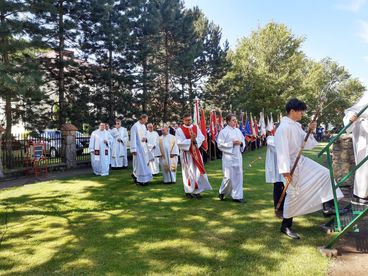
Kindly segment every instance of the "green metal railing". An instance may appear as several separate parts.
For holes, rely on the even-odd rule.
[[[337,189],[349,178],[368,160],[368,155],[351,169],[353,170],[350,171],[336,183],[334,179],[334,176],[332,164],[332,160],[330,152],[331,145],[337,141],[341,135],[345,133],[348,128],[354,123],[350,122],[335,136],[334,136],[318,155],[320,158],[325,152],[327,156],[327,163],[330,174],[332,188],[334,199],[334,204],[336,213],[335,224],[335,231],[338,232],[329,242],[326,246],[326,248],[331,248],[336,243],[339,238],[347,232],[363,218],[368,212],[368,206],[359,212],[353,214],[357,215],[346,225],[342,228],[341,217],[339,211],[339,204],[336,193]],[[368,104],[357,114],[357,117],[360,117],[363,112],[368,109]]]

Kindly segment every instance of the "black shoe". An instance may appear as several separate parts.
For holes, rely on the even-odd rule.
[[[336,214],[335,207],[334,209],[334,204],[333,200],[329,200],[331,201],[324,202],[323,205],[323,215],[326,217],[332,216]]]
[[[331,207],[326,207],[328,208],[324,208],[323,211],[323,215],[324,217],[328,217],[336,215],[336,213],[335,209]]]
[[[224,194],[219,193],[218,196],[221,201],[225,200],[224,199]]]
[[[353,196],[351,200],[351,203],[355,205],[368,205],[368,198],[361,198],[353,194]]]
[[[243,199],[233,199],[234,202],[243,203],[244,202]]]
[[[136,185],[143,186],[147,186],[148,182],[143,183],[141,182],[136,181]]]
[[[193,195],[189,193],[186,193],[185,196],[186,198],[191,199],[193,198]]]
[[[135,175],[133,174],[131,174],[131,176],[134,182],[137,183],[137,179]]]
[[[289,237],[293,239],[300,239],[300,237],[297,233],[293,232],[290,228],[286,227],[281,227],[280,231]]]
[[[203,197],[199,194],[195,194],[193,195],[197,200],[198,198],[198,200],[202,198]]]

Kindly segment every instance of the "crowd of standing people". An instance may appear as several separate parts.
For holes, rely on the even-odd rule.
[[[148,116],[143,114],[130,130],[130,139],[127,129],[121,126],[121,120],[117,118],[114,128],[110,130],[104,122],[100,123],[99,128],[92,133],[90,140],[89,149],[91,153],[91,161],[94,174],[102,176],[108,175],[110,169],[123,169],[128,167],[127,148],[129,140],[133,169],[131,176],[138,186],[145,186],[161,171],[165,185],[176,183],[176,176],[179,160],[182,172],[182,181],[186,199],[201,199],[201,193],[213,189],[207,175],[200,148],[205,139],[204,135],[198,126],[192,123],[192,116],[188,114],[183,116],[181,125],[174,128],[167,124],[162,127],[159,134],[154,129],[153,125],[148,122]],[[299,235],[292,230],[293,217],[312,213],[322,209],[325,216],[335,215],[334,198],[332,190],[330,175],[328,169],[314,161],[302,155],[298,157],[299,152],[303,145],[305,149],[313,149],[318,143],[313,134],[305,141],[306,134],[299,122],[302,118],[307,108],[305,103],[297,99],[291,99],[286,105],[285,110],[287,115],[281,119],[275,134],[268,133],[265,169],[266,182],[274,185],[273,194],[275,208],[280,199],[286,182],[291,183],[280,208],[282,212],[281,232],[294,239],[300,239]],[[244,202],[243,187],[243,160],[242,156],[246,143],[245,137],[239,128],[236,116],[229,113],[226,118],[226,126],[221,130],[216,138],[217,147],[222,152],[222,166],[223,178],[218,195],[219,199],[223,200],[228,197],[235,201],[240,203]],[[353,133],[354,149],[357,163],[367,156],[368,134],[368,111],[358,118],[357,113],[363,106],[368,104],[368,96],[367,91],[362,99],[345,113],[344,123],[354,122],[348,130]],[[352,203],[368,205],[368,162],[357,170]],[[309,132],[315,132],[317,127],[316,122],[312,121],[308,126]],[[340,189],[336,189],[337,199],[341,199],[343,195]],[[291,169],[298,158],[296,169],[291,174]]]

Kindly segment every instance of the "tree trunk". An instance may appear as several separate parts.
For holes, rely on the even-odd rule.
[[[64,2],[63,0],[59,0],[59,29],[58,36],[59,40],[58,55],[58,70],[59,68],[58,74],[59,106],[59,129],[61,129],[61,126],[65,123],[64,96],[64,89],[65,91],[64,84],[64,49],[65,45],[64,28],[64,5],[63,7]]]
[[[109,122],[110,122],[114,121],[115,117],[114,115],[115,103],[113,89],[112,70],[113,65],[112,62],[113,52],[111,48],[112,47],[110,47],[108,55],[109,63],[109,89],[110,101],[109,118]]]
[[[166,31],[165,36],[165,69],[164,67],[165,73],[164,71],[165,77],[165,84],[164,93],[163,112],[163,121],[166,122],[167,122],[168,116],[168,112],[167,107],[168,109],[169,88],[169,51],[168,46],[169,48],[168,35]]]
[[[148,94],[147,87],[147,58],[146,56],[143,60],[142,67],[143,71],[142,78],[142,94],[143,92],[142,99],[142,111],[143,113],[147,113],[147,98]]]
[[[188,75],[188,79],[189,93],[189,103],[191,110],[191,114],[195,113],[194,112],[194,106],[195,105],[191,104],[194,99],[193,91],[193,87],[192,80],[190,75]]]
[[[12,142],[11,138],[12,118],[12,110],[11,103],[12,101],[11,92],[10,90],[6,92],[5,99],[5,116],[6,124],[5,137],[2,138],[5,139],[5,156],[8,157],[5,161],[8,168],[12,168],[13,167],[12,156]],[[7,51],[5,50],[2,54],[2,60],[5,67],[9,66],[10,62],[9,59],[9,55]],[[0,38],[0,45],[4,48],[2,49],[7,49],[8,45],[8,37],[4,36]],[[5,15],[2,13],[0,16],[0,20],[3,25],[5,21]],[[0,163],[0,175],[3,175],[3,168],[1,162]],[[0,161],[2,157],[0,154]],[[2,147],[2,144],[0,144],[0,147]]]

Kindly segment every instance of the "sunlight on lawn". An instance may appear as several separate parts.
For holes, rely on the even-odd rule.
[[[227,200],[220,202],[216,196],[221,180],[221,159],[206,165],[210,180],[214,190],[203,194],[203,200],[189,200],[184,197],[183,187],[180,183],[180,172],[177,185],[161,185],[161,177],[155,177],[153,182],[147,187],[136,187],[129,177],[129,171],[114,171],[110,176],[103,178],[88,176],[47,182],[2,190],[0,194],[0,231],[5,234],[0,249],[0,275],[48,275],[55,272],[64,275],[123,275],[205,275],[324,275],[327,269],[328,261],[317,252],[316,247],[324,244],[327,238],[317,227],[325,220],[318,214],[296,218],[295,227],[302,237],[301,241],[296,242],[288,239],[279,233],[280,221],[273,215],[272,194],[272,185],[264,184],[264,161],[258,161],[244,171],[244,186],[247,203],[240,204]],[[256,153],[251,152],[244,155],[244,167],[259,154],[265,155],[263,149]]]

